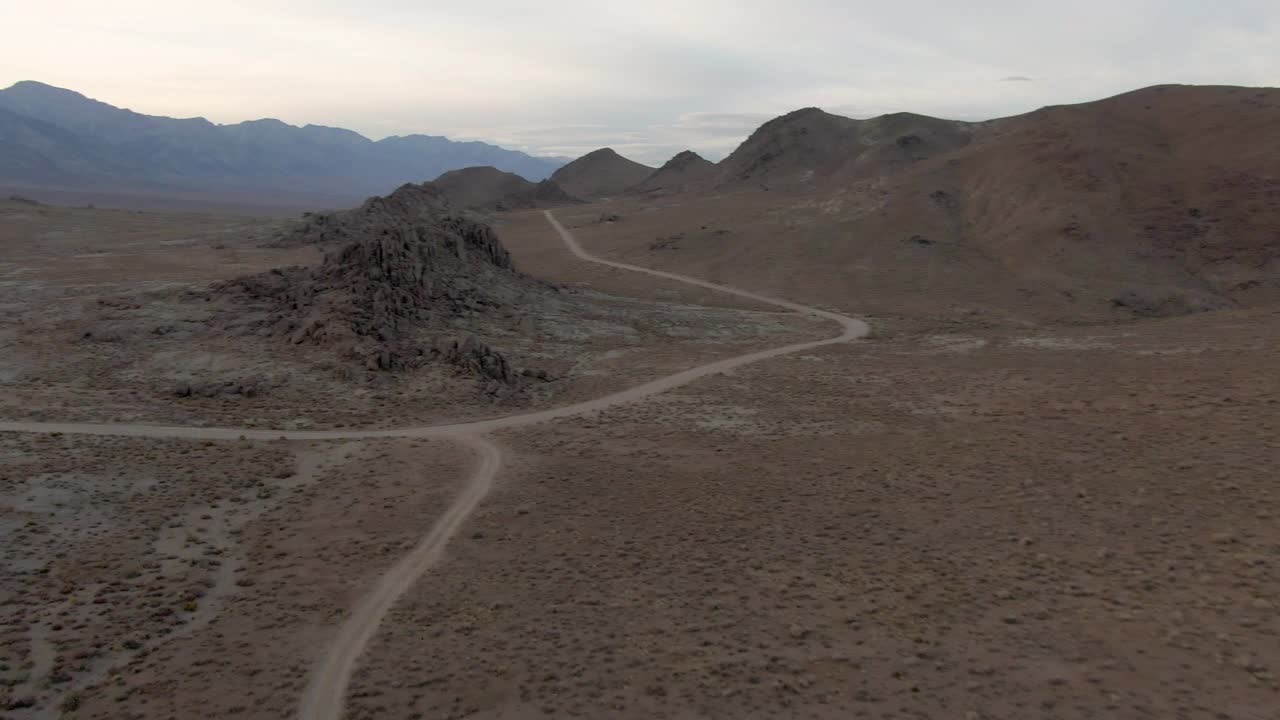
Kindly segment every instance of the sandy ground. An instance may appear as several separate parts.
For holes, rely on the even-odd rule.
[[[1275,311],[1259,310],[1164,321],[1093,327],[989,327],[871,318],[879,338],[853,346],[829,346],[740,368],[600,415],[499,432],[507,456],[500,480],[435,568],[395,606],[358,663],[347,700],[350,717],[1219,717],[1273,719],[1279,706],[1280,639],[1276,467],[1280,385],[1270,371],[1280,328]],[[35,716],[21,705],[74,702],[70,717],[290,716],[348,609],[437,521],[472,462],[455,446],[423,440],[255,444],[5,435],[5,528],[25,538],[30,520],[54,528],[33,561],[11,551],[5,577],[51,577],[47,583],[4,584],[10,715]],[[69,609],[67,556],[127,577],[124,560],[76,537],[98,531],[73,509],[90,506],[118,519],[133,545],[119,545],[158,605],[181,603],[157,619],[138,611],[140,591],[120,580],[120,611],[56,622]],[[556,282],[581,283],[646,302],[692,303],[702,291],[662,287],[573,261],[535,216],[511,216],[501,233],[522,267]],[[618,357],[618,367],[695,365],[700,353],[668,346]],[[136,654],[104,684],[67,694],[105,649]],[[191,475],[202,493],[111,491],[112,484]],[[179,544],[145,518],[168,518],[186,533],[237,539]],[[162,575],[169,554],[194,551],[175,582]],[[231,592],[218,583],[222,557],[236,557]],[[86,478],[75,475],[86,457],[108,469]],[[200,615],[210,595],[230,609]]]
[[[479,510],[472,539],[394,612],[352,692],[352,717],[1098,717],[1274,718],[1279,705],[1280,621],[1277,611],[1280,493],[1275,484],[1280,385],[1264,371],[1279,335],[1274,315],[1162,323],[1135,331],[1024,336],[922,337],[832,348],[748,367],[600,417],[520,430],[500,438],[528,461]],[[421,666],[409,674],[396,671],[411,656]]]
[[[57,717],[56,709],[76,706],[76,717],[171,717],[226,716],[251,710],[275,717],[292,713],[310,674],[339,620],[378,574],[381,558],[391,559],[413,544],[448,503],[470,460],[452,444],[415,441],[352,444],[254,443],[191,443],[187,441],[67,437],[58,440],[66,452],[102,458],[128,470],[110,472],[108,477],[152,476],[169,494],[135,492],[104,498],[106,481],[93,482],[97,512],[118,517],[116,530],[133,544],[100,536],[80,547],[47,541],[30,560],[43,583],[24,586],[13,625],[56,628],[51,647],[13,642],[13,674],[28,678],[14,690],[10,704],[36,703],[31,711],[13,708],[14,717]],[[29,527],[75,528],[81,522],[38,515]],[[39,673],[41,652],[56,658],[47,677]],[[155,457],[156,468],[118,453]],[[39,442],[30,436],[7,436],[12,443]],[[70,568],[64,556],[70,548],[79,561]],[[221,471],[199,471],[207,467],[228,468],[224,483]],[[81,567],[91,561],[92,576]]]
[[[1280,334],[1280,314],[1262,310],[1096,327],[970,328],[931,318],[880,319],[881,341],[829,348],[747,367],[602,416],[504,433],[500,439],[528,461],[484,503],[472,538],[393,612],[357,677],[350,700],[352,717],[1115,717],[1275,718],[1280,702],[1276,674],[1280,661],[1275,480],[1280,384],[1266,370]],[[559,281],[630,282],[558,262],[544,264]],[[408,657],[418,662],[412,674],[397,672]]]

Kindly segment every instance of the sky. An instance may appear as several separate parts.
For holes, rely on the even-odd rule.
[[[143,113],[234,122],[262,117],[349,128],[373,138],[414,133],[482,140],[540,155],[577,156],[606,145],[641,162],[656,164],[687,148],[717,161],[770,117],[809,105],[858,119],[900,110],[970,121],[1021,113],[1046,105],[1087,101],[1159,83],[1280,85],[1280,3],[1273,0],[1075,0],[1068,2],[993,0],[895,2],[850,0],[648,0],[622,3],[615,0],[217,0],[59,0],[55,2],[5,2],[0,10],[0,86],[35,79]]]

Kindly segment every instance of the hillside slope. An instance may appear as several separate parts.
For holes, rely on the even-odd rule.
[[[718,165],[715,180],[705,191],[685,192],[679,206],[610,228],[615,250],[637,260],[815,302],[870,312],[915,313],[964,318],[1097,319],[1172,315],[1280,300],[1280,90],[1259,88],[1159,86],[1085,104],[1044,108],[1029,114],[979,123],[956,122],[903,113],[864,120],[844,118],[809,108],[767,122]]]
[[[717,175],[717,165],[691,151],[684,151],[674,156],[661,167],[637,185],[629,188],[629,192],[647,194],[665,194],[687,191],[707,186]]]
[[[547,180],[537,183],[531,182],[515,174],[503,172],[493,167],[470,167],[444,173],[432,182],[452,204],[458,207],[489,210],[510,210],[552,207],[578,202],[553,181]]]
[[[587,154],[569,163],[552,174],[551,179],[571,195],[583,198],[595,198],[617,195],[642,182],[653,173],[654,169],[623,157],[610,148],[603,148]]]
[[[750,180],[764,185],[813,187],[885,175],[917,162],[940,156],[967,145],[975,128],[974,124],[903,113],[882,116],[866,120],[856,120],[827,113],[815,107],[798,110],[765,123],[718,165],[720,183]]]
[[[1055,107],[991,123],[973,145],[911,176],[914,199],[904,193],[900,203],[921,205],[919,192],[931,181],[953,197],[949,202],[932,204],[953,238],[973,243],[1002,258],[1011,269],[1053,280],[1055,276],[1109,278],[1118,285],[1114,301],[1141,314],[1167,314],[1277,296],[1280,256],[1280,90],[1247,88],[1160,86],[1085,105]],[[1170,293],[1159,286],[1177,286],[1180,292]]]

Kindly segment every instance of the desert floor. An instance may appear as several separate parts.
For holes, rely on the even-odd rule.
[[[346,704],[350,718],[503,717],[1280,718],[1280,487],[1280,380],[1274,371],[1280,313],[1264,309],[1089,326],[871,314],[871,338],[759,362],[603,413],[497,432],[506,460],[497,484],[434,566],[395,606],[357,666]],[[4,533],[2,693],[12,718],[289,717],[350,607],[427,531],[459,491],[475,458],[446,440],[220,442],[6,433],[0,435],[0,529]],[[583,365],[527,409],[575,402],[722,357],[831,334],[832,328],[694,288],[576,261],[539,212],[501,216],[500,235],[524,271],[595,299],[633,332],[598,333],[583,343]],[[7,361],[0,395],[11,418],[46,420],[54,397],[79,420],[183,422],[206,412],[225,420],[272,415],[234,405],[169,409],[160,388],[120,380],[87,387],[62,374],[54,347],[19,341],[57,296],[76,308],[99,297],[87,287],[109,282],[111,298],[145,283],[208,281],[187,266],[114,281],[116,270],[60,280],[58,263],[19,254],[6,237],[6,347],[40,350],[44,363]],[[609,228],[596,207],[559,213],[587,248],[607,256]],[[319,428],[368,420],[370,408],[347,402],[335,413],[319,392],[296,401]],[[269,267],[281,257],[231,242],[246,269]],[[201,231],[247,238],[248,230],[210,219]],[[512,410],[478,404],[462,414],[480,418]],[[59,310],[51,322],[73,326],[81,313]],[[444,415],[404,408],[406,423]],[[405,399],[386,410],[396,421]]]

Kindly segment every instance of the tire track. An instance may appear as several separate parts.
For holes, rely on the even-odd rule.
[[[498,445],[488,438],[471,434],[456,434],[451,438],[473,449],[480,457],[479,465],[458,497],[417,545],[378,580],[372,591],[362,599],[341,627],[326,656],[311,679],[300,704],[299,717],[305,720],[336,720],[342,716],[347,690],[355,664],[398,599],[441,558],[445,547],[490,489],[502,465],[502,456]]]

